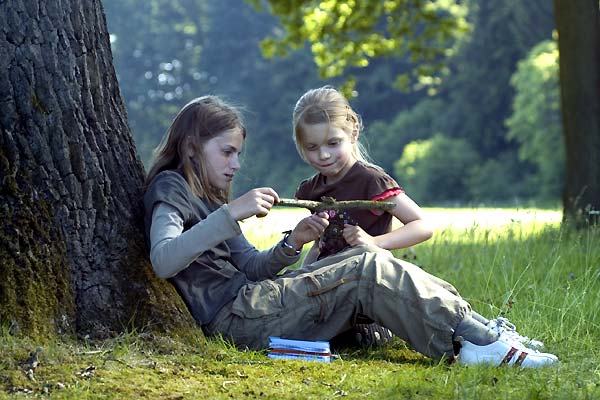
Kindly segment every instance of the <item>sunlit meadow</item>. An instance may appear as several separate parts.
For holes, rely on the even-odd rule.
[[[515,323],[521,333],[544,341],[546,350],[560,356],[560,365],[534,370],[505,367],[468,367],[429,360],[412,351],[400,339],[380,349],[340,350],[337,359],[330,363],[270,360],[265,352],[244,351],[218,339],[205,340],[199,333],[176,333],[164,338],[148,332],[130,332],[100,344],[70,341],[36,343],[29,339],[11,335],[5,326],[0,337],[0,397],[43,396],[50,398],[160,398],[178,399],[213,398],[366,398],[573,399],[600,398],[599,310],[600,306],[600,232],[596,227],[577,231],[560,226],[561,214],[558,210],[524,209],[426,209],[429,220],[435,225],[435,234],[431,240],[395,254],[454,284],[475,309],[488,317],[505,316]],[[292,227],[309,212],[301,209],[274,209],[266,218],[249,218],[241,227],[251,241],[264,250],[281,239],[281,232]],[[39,365],[30,377],[24,369],[23,364],[29,352],[38,345],[42,347]]]

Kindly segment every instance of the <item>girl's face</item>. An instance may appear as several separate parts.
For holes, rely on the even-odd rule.
[[[352,152],[356,137],[351,136],[340,128],[324,123],[310,125],[304,125],[302,135],[302,145],[305,156],[309,163],[323,175],[327,178],[327,184],[334,183],[343,177],[350,169],[355,164],[356,160]]]
[[[244,139],[241,129],[235,128],[220,133],[206,142],[202,150],[202,155],[208,178],[211,184],[215,187],[222,190],[228,190],[230,186],[235,174],[240,168],[239,156],[242,150]]]

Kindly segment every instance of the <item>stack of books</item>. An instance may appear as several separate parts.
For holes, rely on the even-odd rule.
[[[302,360],[326,362],[330,362],[332,359],[332,355],[328,341],[309,341],[285,339],[277,337],[269,337],[270,341],[268,352],[268,358],[295,360]]]

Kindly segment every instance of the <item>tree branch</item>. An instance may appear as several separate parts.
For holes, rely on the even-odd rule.
[[[390,202],[362,200],[340,201],[336,201],[335,199],[328,197],[324,197],[322,202],[305,200],[301,200],[282,198],[275,206],[288,207],[298,207],[305,208],[313,212],[319,212],[325,210],[338,210],[361,209],[387,211],[394,208],[396,204]]]

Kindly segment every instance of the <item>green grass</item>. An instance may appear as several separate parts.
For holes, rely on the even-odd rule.
[[[100,343],[67,340],[36,343],[25,337],[11,335],[7,326],[0,331],[0,398],[43,396],[49,398],[163,398],[167,399],[226,398],[400,398],[423,399],[437,398],[480,399],[600,399],[600,317],[600,229],[576,231],[559,227],[560,215],[557,211],[507,210],[468,210],[429,210],[436,221],[437,231],[432,239],[409,250],[395,252],[397,257],[404,258],[453,283],[476,310],[487,316],[505,315],[518,326],[521,333],[544,341],[548,351],[557,354],[561,361],[559,366],[534,370],[515,368],[467,367],[432,361],[412,351],[399,340],[379,350],[343,351],[338,359],[330,363],[269,360],[264,352],[240,351],[218,339],[206,340],[200,335],[181,338],[158,337],[146,332],[130,332]],[[264,249],[279,240],[281,231],[291,227],[306,214],[298,211],[277,210],[262,220],[249,220],[242,225],[252,241]],[[23,370],[22,363],[36,346],[41,346],[40,363],[30,380]]]

